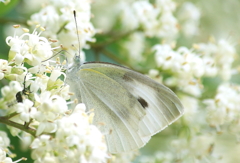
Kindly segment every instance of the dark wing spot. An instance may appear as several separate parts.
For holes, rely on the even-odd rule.
[[[140,97],[137,99],[144,109],[148,107],[148,103],[142,98]]]

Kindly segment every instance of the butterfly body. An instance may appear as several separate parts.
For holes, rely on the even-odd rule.
[[[109,63],[99,62],[88,62],[81,65],[78,57],[73,65],[73,66],[68,69],[66,82],[69,84],[77,99],[86,105],[87,110],[94,109],[94,116],[93,123],[98,126],[101,131],[106,134],[105,137],[109,152],[114,153],[125,152],[140,148],[146,144],[152,136],[166,127],[180,117],[183,113],[183,106],[175,94],[168,88],[144,75],[127,68]]]

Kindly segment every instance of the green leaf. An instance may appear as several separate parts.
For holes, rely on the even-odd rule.
[[[0,5],[0,16],[4,15],[12,9],[18,4],[19,0],[12,0],[7,4],[5,4],[1,2]]]

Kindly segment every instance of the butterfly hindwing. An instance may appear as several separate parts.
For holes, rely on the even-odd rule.
[[[142,138],[138,133],[138,126],[143,117],[146,115],[146,111],[142,107],[142,106],[130,92],[126,88],[116,81],[103,73],[92,68],[85,67],[85,63],[78,72],[77,76],[81,77],[78,83],[79,87],[78,88],[81,93],[80,98],[81,102],[85,103],[88,110],[93,109],[95,114],[94,118],[94,122],[106,135],[106,141],[108,144],[109,150],[111,153],[115,153],[123,151],[129,151],[137,148],[143,146],[146,142],[146,138]]]

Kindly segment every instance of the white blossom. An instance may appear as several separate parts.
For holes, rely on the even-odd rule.
[[[85,105],[78,105],[74,110],[74,111],[70,116],[65,116],[57,121],[57,129],[55,132],[56,135],[54,139],[47,135],[42,135],[34,140],[31,146],[33,149],[32,157],[37,160],[34,162],[47,162],[50,160],[54,161],[56,158],[60,162],[64,162],[68,161],[75,162],[80,162],[84,160],[87,162],[100,162],[104,162],[107,156],[106,152],[107,150],[106,145],[103,140],[103,136],[99,130],[94,126],[89,123],[89,118],[85,111]]]
[[[7,134],[5,132],[1,131],[0,132],[0,149],[6,149],[10,144],[10,139],[9,139]]]
[[[41,122],[42,121],[51,121],[55,120],[58,116],[66,112],[67,110],[67,105],[65,100],[61,97],[57,95],[51,95],[51,92],[45,91],[39,97],[36,93],[35,96],[36,103],[35,101],[35,107],[37,107],[37,112],[35,116],[36,119]]]
[[[205,56],[209,59],[210,56],[214,62],[213,62],[218,69],[218,74],[226,81],[228,81],[231,77],[233,72],[232,71],[232,66],[234,59],[234,58],[236,55],[236,51],[233,45],[232,45],[225,40],[223,39],[222,39],[217,42],[211,41],[213,42],[196,44],[195,47],[197,51]]]
[[[11,70],[11,66],[8,65],[8,61],[6,60],[0,59],[0,80],[4,78],[4,74],[9,74]]]
[[[212,126],[219,127],[222,125],[235,122],[233,121],[239,118],[240,104],[239,100],[240,96],[240,86],[236,85],[237,86],[232,85],[225,83],[227,84],[220,85],[218,88],[217,93],[214,98],[215,99],[207,99],[203,102],[207,105],[208,112],[207,119],[208,123]]]
[[[199,78],[205,75],[205,71],[204,67],[206,67],[210,66],[207,64],[205,65],[204,59],[199,56],[199,55],[193,52],[185,47],[180,47],[175,51],[173,50],[171,46],[167,44],[162,44],[164,45],[156,45],[152,48],[155,52],[155,57],[157,65],[165,70],[171,70],[173,74],[177,75],[173,77],[169,77],[166,81],[166,84],[174,86],[176,85],[184,91],[196,96],[200,96],[202,91],[202,87],[197,78]]]
[[[16,106],[17,110],[15,111],[20,114],[20,116],[19,114],[21,120],[27,122],[29,122],[31,117],[32,119],[34,115],[37,111],[36,108],[33,107],[33,102],[27,99],[23,99],[25,100],[21,103],[18,103]]]
[[[0,148],[0,162],[5,163],[14,163],[10,157],[6,157],[6,152],[4,151]]]
[[[145,40],[143,33],[139,32],[135,32],[137,33],[132,34],[127,42],[124,43],[123,46],[127,51],[129,54],[129,55],[134,62],[139,62],[143,61],[143,56],[142,56],[144,49],[144,38]],[[131,50],[134,49],[136,50]]]
[[[193,3],[189,2],[184,2],[178,12],[177,16],[180,22],[183,33],[187,36],[198,35],[199,31],[199,23],[201,15],[200,11]]]
[[[9,84],[9,85],[4,86],[1,90],[2,98],[1,97],[0,102],[1,110],[4,111],[0,113],[3,115],[4,115],[12,113],[15,111],[15,107],[14,106],[16,103],[16,94],[21,91],[22,91],[23,88],[21,86],[19,82],[15,81],[11,81]]]
[[[80,52],[84,48],[88,48],[87,41],[92,42],[96,41],[92,38],[96,32],[90,20],[91,18],[91,14],[90,10],[91,8],[90,4],[91,2],[87,0],[84,0],[80,2],[76,0],[67,1],[50,0],[46,6],[42,8],[39,12],[32,15],[30,21],[29,19],[29,24],[40,24],[49,30],[43,34],[53,39],[57,39],[62,45],[65,49],[69,49],[68,53],[66,53],[69,61],[72,62],[72,58],[73,58],[77,48]],[[77,14],[76,17],[78,28],[76,32],[76,26],[74,21],[73,12],[75,10]],[[77,37],[77,32],[80,39],[80,49],[78,49],[79,45]],[[84,61],[84,57],[80,58]],[[74,48],[71,46],[74,45]]]
[[[9,60],[14,62],[15,64],[19,65],[23,63],[25,61],[30,65],[31,65],[35,66],[40,64],[40,62],[49,58],[53,55],[52,49],[49,41],[44,37],[40,37],[41,32],[37,33],[36,28],[32,34],[28,33],[23,33],[20,37],[16,36],[12,37],[10,36],[5,39],[7,43],[10,47],[9,56]]]

